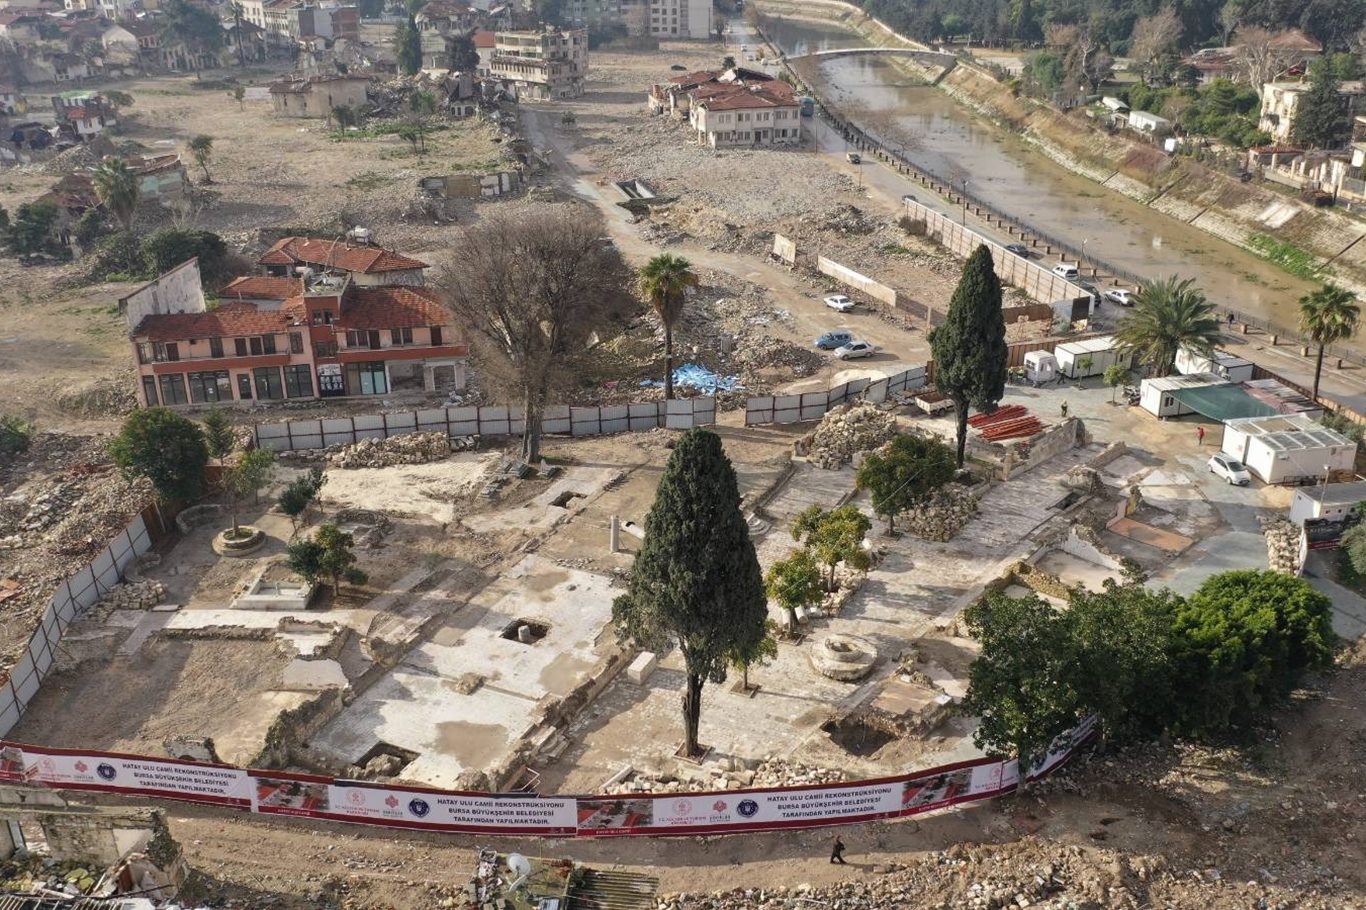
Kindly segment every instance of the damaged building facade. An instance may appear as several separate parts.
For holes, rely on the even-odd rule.
[[[338,107],[360,108],[367,103],[369,77],[336,74],[332,75],[292,75],[271,83],[269,89],[274,111],[279,116],[303,118],[329,118]]]
[[[138,373],[138,400],[145,406],[191,406],[221,403],[262,404],[290,400],[450,391],[465,388],[467,346],[435,294],[421,285],[422,263],[380,248],[287,237],[262,257],[263,275],[238,278],[223,288],[221,305],[210,311],[204,298],[197,260],[190,260],[121,300]]]
[[[490,61],[490,77],[499,81],[519,100],[548,100],[577,97],[583,94],[588,67],[588,34],[586,29],[550,29],[542,31],[510,31],[497,33],[494,52]]]

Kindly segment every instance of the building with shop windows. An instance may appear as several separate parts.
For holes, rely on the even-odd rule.
[[[432,292],[418,285],[361,285],[359,275],[337,269],[323,274],[302,266],[294,276],[253,276],[236,279],[223,289],[218,307],[207,307],[197,260],[190,260],[120,300],[138,370],[138,399],[146,406],[190,407],[227,403],[255,404],[302,399],[433,393],[464,389],[467,348],[451,318]]]

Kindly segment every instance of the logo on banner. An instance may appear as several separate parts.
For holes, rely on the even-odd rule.
[[[692,806],[690,801],[685,799],[680,799],[674,803],[673,808],[676,814],[682,816],[686,816],[691,812]]]
[[[736,810],[741,817],[748,818],[752,818],[758,813],[759,809],[758,803],[751,799],[744,799],[738,803]]]
[[[89,770],[89,766],[83,761],[78,761],[74,765],[75,770],[80,773],[85,773]]]
[[[107,781],[113,781],[117,776],[117,771],[110,763],[100,763],[95,770],[98,776]]]
[[[391,794],[385,800],[385,804],[391,809],[396,808],[399,804],[399,800]]]
[[[350,789],[347,794],[347,801],[354,805],[359,805],[363,804],[365,800],[365,796],[362,791],[355,789]]]
[[[429,804],[425,800],[415,798],[409,801],[408,806],[409,811],[417,817],[422,818],[429,814],[430,810]]]
[[[723,800],[717,800],[712,807],[713,811],[719,813],[726,811],[728,804]]]

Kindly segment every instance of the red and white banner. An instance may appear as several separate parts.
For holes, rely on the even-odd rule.
[[[1013,791],[1020,780],[1017,760],[982,758],[890,778],[824,785],[678,794],[637,794],[582,797],[444,791],[128,755],[47,748],[0,742],[0,782],[204,802],[265,814],[297,816],[352,823],[445,832],[558,837],[651,836],[734,833],[850,824],[912,816]],[[1059,737],[1029,775],[1032,781],[1053,772],[1071,757],[1098,729],[1095,717]]]

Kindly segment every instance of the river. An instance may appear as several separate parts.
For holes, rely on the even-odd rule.
[[[836,57],[819,64],[828,99],[857,124],[895,143],[904,143],[906,157],[926,170],[957,183],[966,178],[970,191],[1021,222],[1070,240],[1073,245],[1130,272],[1154,278],[1174,274],[1195,279],[1213,302],[1291,327],[1297,322],[1296,300],[1315,287],[1244,250],[1151,209],[1058,165],[1019,137],[990,123],[940,90],[916,80],[885,57]],[[811,20],[768,18],[764,29],[789,57],[825,49],[869,46],[859,34],[840,26]]]

